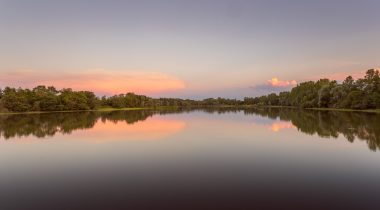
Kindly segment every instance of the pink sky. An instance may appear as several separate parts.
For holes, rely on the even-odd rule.
[[[52,72],[46,71],[24,70],[18,70],[5,72],[0,74],[0,88],[6,86],[15,87],[32,88],[39,85],[53,86],[59,89],[66,88],[71,88],[75,90],[87,90],[95,92],[98,95],[109,95],[120,94],[130,92],[156,97],[170,97],[193,98],[199,96],[198,98],[215,97],[226,97],[257,96],[291,89],[299,83],[311,80],[315,81],[322,78],[327,78],[331,80],[343,81],[349,75],[353,76],[355,79],[364,77],[366,70],[334,73],[323,73],[318,76],[313,76],[297,81],[293,79],[285,80],[275,76],[268,80],[259,81],[254,85],[250,86],[247,82],[235,87],[226,87],[226,83],[220,83],[214,82],[206,77],[201,81],[211,87],[199,87],[195,84],[186,82],[183,78],[176,77],[170,74],[157,71],[116,71],[101,69],[88,69],[90,70],[78,71]]]
[[[143,0],[129,1],[95,1],[91,0],[71,1],[41,1],[41,5],[34,1],[0,0],[0,88],[7,86],[32,87],[36,85],[53,85],[59,88],[68,87],[93,91],[99,96],[130,92],[156,97],[172,97],[202,99],[212,97],[241,98],[288,90],[297,83],[325,78],[341,80],[350,75],[380,66],[380,12],[380,1],[372,0],[350,1],[300,1],[263,1],[236,0],[178,1]]]
[[[184,89],[186,86],[183,81],[170,75],[156,72],[123,72],[99,70],[91,70],[79,72],[63,73],[37,72],[30,70],[25,70],[21,71],[15,71],[7,73],[0,78],[0,86],[23,87],[31,88],[40,85],[53,86],[59,88],[72,88],[75,90],[88,90],[93,91],[99,94],[104,94],[109,95],[133,92],[140,94],[147,94],[147,95],[173,91]]]

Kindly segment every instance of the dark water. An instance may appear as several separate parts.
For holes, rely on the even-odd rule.
[[[18,115],[0,115],[0,209],[189,209],[380,209],[380,120],[380,115],[367,113],[307,111],[292,109],[225,109],[211,110],[156,111],[151,110],[139,111],[91,112]]]

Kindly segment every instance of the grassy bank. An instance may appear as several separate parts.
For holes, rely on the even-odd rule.
[[[118,108],[106,107],[102,107],[94,110],[91,111],[121,111],[126,110],[124,111],[137,110],[153,109],[155,108],[150,107],[142,107],[126,108]]]
[[[105,111],[103,112],[110,111],[123,111],[136,110],[153,109],[153,108],[146,107],[146,108],[141,107],[131,108],[116,108],[106,107],[102,107],[97,109],[91,110],[75,110],[57,111],[40,111],[22,112],[0,112],[0,115],[5,115],[24,114],[34,114],[53,113],[63,113],[82,112],[86,112],[91,111],[89,112]]]
[[[351,112],[358,112],[375,113],[380,113],[380,109],[367,109],[363,110],[353,109],[333,108],[303,108],[291,106],[252,106],[250,107],[254,107],[273,108],[287,108],[298,109],[311,110],[328,111],[334,111]]]
[[[0,115],[5,115],[24,114],[34,114],[53,113],[64,113],[83,112],[100,112],[119,111],[123,111],[142,110],[148,110],[159,109],[163,109],[168,110],[166,109],[174,110],[172,109],[177,109],[180,107],[170,106],[161,106],[159,107],[140,107],[122,108],[104,107],[100,107],[96,109],[90,110],[75,110],[55,111],[40,111],[20,112],[0,112]]]
[[[359,112],[376,113],[380,113],[380,109],[370,109],[362,110],[350,109],[346,109],[330,108],[305,108],[308,109],[312,110],[329,111],[335,111],[352,112]]]

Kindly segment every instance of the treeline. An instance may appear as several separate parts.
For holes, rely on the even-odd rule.
[[[3,90],[0,90],[0,111],[5,112],[9,111],[14,112],[41,111],[55,111],[78,110],[87,110],[94,109],[99,105],[99,101],[95,94],[89,91],[74,91],[71,89],[66,89],[58,90],[53,87],[38,86],[32,89],[33,90],[18,88],[18,89],[7,87]]]
[[[380,108],[380,81],[379,70],[371,69],[366,72],[365,77],[355,80],[349,75],[340,85],[336,80],[321,79],[316,82],[310,81],[301,83],[289,91],[282,92],[278,94],[273,93],[268,95],[254,98],[248,97],[244,98],[244,104],[253,105],[276,106],[289,106],[307,108],[336,108],[359,109],[373,109]]]
[[[104,96],[100,98],[96,96],[93,92],[87,91],[75,91],[69,88],[58,90],[54,87],[38,86],[32,89],[14,88],[7,87],[2,90],[0,88],[0,112],[18,112],[41,111],[59,111],[82,110],[93,110],[101,107],[122,108],[149,107],[161,107],[165,106],[178,107],[199,107],[206,106],[229,105],[241,105],[242,101],[234,99],[227,99],[219,98],[215,99],[211,98],[199,101],[195,100],[174,98],[152,98],[147,96],[134,94],[135,93],[120,94],[109,97]]]
[[[87,91],[75,91],[71,89],[66,89],[58,90],[54,87],[39,86],[32,89],[13,88],[7,87],[3,90],[0,89],[0,112],[17,112],[40,111],[58,111],[81,110],[92,110],[101,107],[123,108],[136,107],[147,107],[170,106],[186,106],[195,105],[196,101],[170,98],[164,98],[156,99],[142,95],[137,95],[133,93],[121,94],[109,97],[104,96],[100,98],[96,96],[93,92]]]
[[[366,73],[365,77],[355,80],[349,75],[340,85],[336,80],[321,79],[316,82],[312,81],[300,83],[290,91],[286,91],[278,94],[274,93],[259,97],[247,97],[243,100],[219,98],[210,98],[202,100],[194,100],[174,98],[152,98],[147,96],[130,93],[116,95],[109,97],[104,96],[100,98],[90,91],[75,91],[69,88],[58,90],[54,87],[38,86],[32,89],[13,88],[7,87],[0,91],[0,112],[53,111],[84,110],[92,110],[101,107],[123,108],[144,107],[159,107],[163,106],[186,107],[232,106],[242,106],[246,105],[257,106],[289,106],[305,108],[338,108],[361,109],[373,109],[380,108],[380,78],[378,70],[370,69]]]

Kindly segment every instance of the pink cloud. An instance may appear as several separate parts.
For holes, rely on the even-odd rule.
[[[84,71],[65,73],[57,73],[26,70],[21,71],[15,71],[4,73],[0,75],[0,86],[5,86],[31,88],[39,85],[54,86],[58,88],[72,88],[75,90],[88,90],[93,91],[99,94],[117,94],[129,92],[134,92],[140,94],[154,94],[179,90],[185,88],[185,83],[181,80],[170,75],[157,72],[132,72],[114,71],[98,70]]]
[[[296,86],[297,84],[298,83],[294,80],[288,81],[283,81],[278,79],[278,78],[275,77],[267,81],[271,86],[277,87],[281,87]]]

